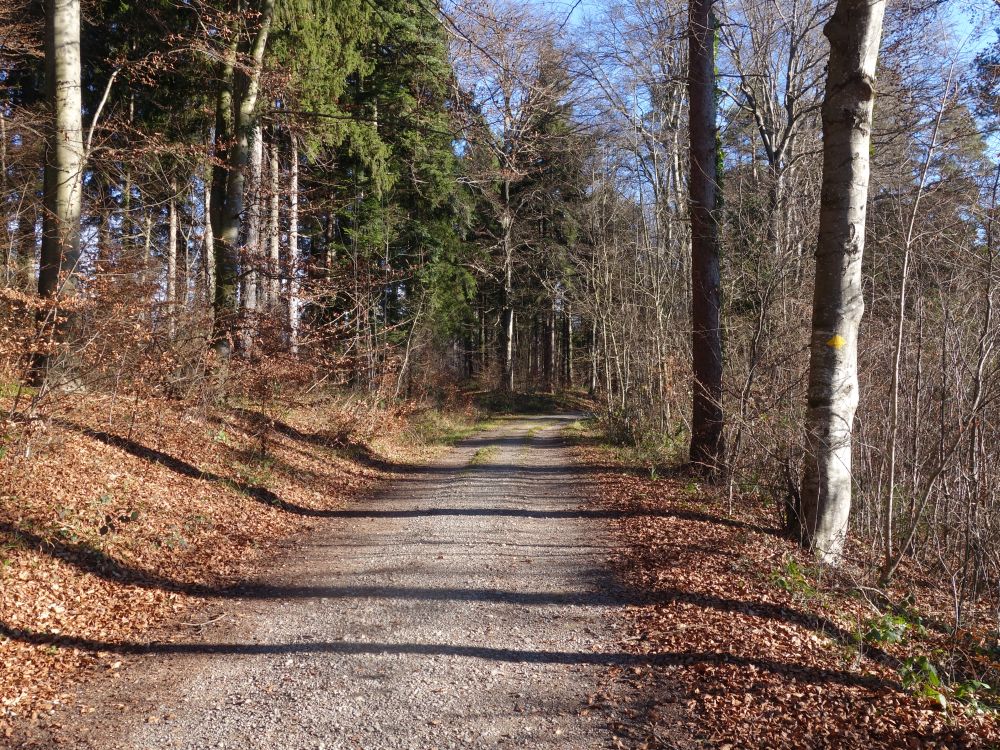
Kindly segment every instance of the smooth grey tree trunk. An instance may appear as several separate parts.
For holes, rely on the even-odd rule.
[[[210,167],[206,165],[203,189],[203,199],[204,203],[202,257],[206,294],[206,298],[210,305],[215,298],[215,266],[214,241],[211,217],[212,184]]]
[[[269,148],[269,213],[267,233],[268,241],[268,270],[266,282],[267,295],[266,304],[268,309],[272,314],[278,309],[280,297],[280,174],[279,148],[275,130],[272,130],[272,142]]]
[[[167,270],[166,289],[166,310],[168,338],[172,340],[176,333],[177,295],[177,243],[178,225],[177,202],[177,183],[172,180],[169,186],[170,194],[168,204]]]
[[[513,217],[510,210],[510,183],[506,180],[503,185],[504,210],[500,218],[502,236],[501,240],[504,266],[504,278],[501,347],[502,366],[501,379],[501,389],[513,393],[515,380],[514,365],[514,352],[515,318],[513,280]]]
[[[718,146],[716,127],[716,110],[713,0],[691,0],[689,10],[689,66],[688,87],[690,103],[690,160],[689,197],[692,240],[691,254],[692,308],[693,400],[690,457],[693,466],[712,477],[721,471],[724,459],[722,393],[722,346],[720,320],[720,299],[719,242],[717,216],[717,168]]]
[[[300,325],[300,301],[298,229],[299,213],[298,209],[299,155],[296,135],[292,133],[290,139],[291,143],[290,156],[289,213],[288,279],[288,309],[289,331],[289,349],[292,354],[298,354]]]
[[[258,291],[263,245],[263,205],[262,200],[263,166],[263,129],[258,121],[250,131],[247,187],[246,194],[247,208],[245,212],[246,229],[241,258],[242,272],[241,277],[242,283],[241,302],[243,323],[241,333],[244,351],[250,349],[256,336],[256,318],[259,311]]]
[[[80,35],[80,0],[48,0],[46,11],[45,64],[46,76],[46,96],[51,108],[51,129],[47,139],[44,178],[44,217],[38,283],[39,296],[45,298],[74,294],[76,286],[75,278],[80,254],[82,177],[85,159],[82,123]],[[38,385],[43,380],[49,365],[49,354],[42,352],[33,357],[30,380]],[[65,334],[64,326],[54,326],[58,314],[54,309],[39,311],[40,323],[57,338]]]
[[[591,329],[590,352],[590,360],[591,366],[588,393],[593,397],[597,392],[599,380],[598,355],[598,322],[596,316],[592,321]]]
[[[847,534],[852,495],[852,427],[858,400],[857,354],[859,324],[864,311],[862,267],[870,160],[869,154],[876,68],[885,6],[885,0],[838,0],[833,16],[823,30],[832,45],[822,112],[824,149],[819,232],[817,245],[806,428],[806,455],[801,491],[801,517],[799,521],[802,541],[824,561],[835,563],[840,559]]]
[[[554,295],[548,312],[546,324],[547,344],[545,351],[546,358],[544,372],[546,391],[556,391],[558,378],[556,371],[558,341],[556,301]]]
[[[570,389],[574,388],[573,358],[574,356],[572,334],[572,315],[571,308],[568,302],[565,305],[564,316],[565,338],[565,386]]]

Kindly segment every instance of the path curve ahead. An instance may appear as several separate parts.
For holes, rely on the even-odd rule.
[[[456,446],[443,460],[410,473],[381,492],[342,511],[274,571],[266,587],[224,608],[240,612],[240,626],[209,633],[151,667],[146,677],[134,676],[128,691],[149,701],[112,746],[129,750],[230,748],[280,750],[500,748],[604,748],[612,745],[605,713],[586,710],[588,697],[600,690],[607,664],[614,663],[616,646],[608,628],[607,608],[616,605],[605,569],[610,534],[601,513],[585,513],[585,481],[573,465],[559,434],[572,416],[515,417]]]

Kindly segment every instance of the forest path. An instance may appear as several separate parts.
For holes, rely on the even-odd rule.
[[[225,748],[282,750],[420,748],[603,748],[612,744],[605,714],[586,710],[588,697],[599,691],[607,664],[616,663],[615,642],[608,629],[606,610],[618,604],[606,567],[611,534],[603,514],[585,511],[585,482],[559,435],[572,416],[516,417],[461,443],[437,463],[412,469],[382,491],[337,513],[272,571],[264,586],[223,607],[240,615],[238,626],[208,628],[198,639],[173,648],[142,676],[134,666],[121,691],[145,704],[118,727],[118,739],[89,737],[96,745],[141,750]]]

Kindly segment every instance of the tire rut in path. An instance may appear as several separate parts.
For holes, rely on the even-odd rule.
[[[225,606],[240,612],[241,625],[180,647],[128,687],[136,696],[149,695],[155,723],[141,723],[145,712],[123,729],[114,746],[130,750],[192,749],[407,748],[601,748],[611,745],[605,714],[580,710],[598,689],[615,649],[605,611],[616,604],[605,567],[610,535],[603,519],[579,512],[586,501],[584,484],[559,435],[570,416],[517,417],[461,443],[442,460],[411,473],[329,521],[270,576],[265,587]]]

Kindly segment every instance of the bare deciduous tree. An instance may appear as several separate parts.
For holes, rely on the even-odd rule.
[[[824,138],[823,183],[819,235],[817,244],[806,433],[806,455],[801,494],[801,528],[803,540],[825,561],[838,561],[847,535],[853,483],[852,454],[853,423],[858,400],[857,350],[859,326],[864,309],[862,268],[869,175],[869,152],[876,69],[885,5],[884,0],[840,0],[825,29],[831,48],[822,114]]]
[[[80,253],[82,180],[85,163],[82,119],[80,37],[80,0],[50,0],[46,5],[46,97],[51,108],[51,125],[47,142],[44,178],[44,206],[42,244],[38,283],[39,296],[50,298],[73,293]],[[40,312],[41,323],[58,335],[60,311],[54,306]],[[33,379],[36,384],[42,382],[48,362],[48,353],[43,349],[33,364]]]
[[[718,206],[718,144],[716,126],[715,76],[715,23],[712,13],[713,0],[692,0],[690,4],[689,31],[689,77],[688,90],[690,102],[689,124],[690,156],[689,182],[691,227],[691,239],[693,396],[690,461],[711,476],[720,473],[724,458],[722,396],[722,373],[721,288],[719,267]]]

